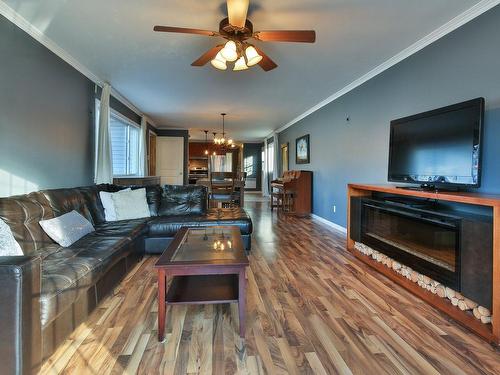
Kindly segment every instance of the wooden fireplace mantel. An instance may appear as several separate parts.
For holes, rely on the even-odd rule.
[[[491,195],[475,193],[432,191],[418,191],[398,188],[392,185],[348,184],[348,214],[347,237],[347,248],[357,258],[374,268],[427,302],[450,316],[491,343],[500,345],[500,195]],[[354,249],[354,240],[351,239],[350,232],[351,221],[350,214],[350,197],[369,197],[375,192],[453,202],[491,207],[493,211],[493,263],[492,278],[493,282],[492,289],[492,316],[491,325],[483,324],[467,313],[455,308],[446,300],[437,297],[430,292],[423,289],[367,256],[362,254]]]

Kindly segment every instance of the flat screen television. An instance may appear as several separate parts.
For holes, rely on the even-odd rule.
[[[478,98],[472,100],[407,117],[391,121],[390,128],[390,143],[388,177],[389,181],[396,182],[418,184],[422,187],[437,188],[479,187],[481,174],[481,146],[484,110],[484,98]]]

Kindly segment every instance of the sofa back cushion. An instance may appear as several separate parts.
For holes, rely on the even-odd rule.
[[[195,215],[202,215],[207,213],[207,188],[204,186],[200,186],[196,185],[190,186],[164,185],[160,208],[158,214],[161,216]]]
[[[10,227],[15,239],[19,244],[25,255],[31,255],[36,253],[44,247],[54,243],[50,237],[45,233],[39,224],[39,221],[54,218],[54,213],[46,197],[40,192],[35,192],[25,195],[15,196],[4,198],[0,198],[0,218]]]
[[[99,191],[108,191],[110,185],[104,184],[78,188],[83,197],[90,212],[92,216],[94,225],[100,224],[105,222],[105,218],[104,209],[101,202],[99,195]]]
[[[82,188],[64,188],[58,189],[44,190],[40,192],[45,195],[56,217],[63,215],[74,210],[80,214],[93,224],[95,224],[85,196],[86,194],[82,194]]]

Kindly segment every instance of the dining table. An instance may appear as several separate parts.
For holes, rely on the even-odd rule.
[[[245,181],[243,180],[234,180],[234,187],[239,195],[240,208],[244,206],[244,195]],[[196,184],[199,185],[205,186],[208,188],[208,192],[211,193],[211,186],[210,179],[207,178],[197,179]],[[216,181],[219,186],[225,183],[222,181]],[[232,184],[231,180],[226,180],[228,185]]]

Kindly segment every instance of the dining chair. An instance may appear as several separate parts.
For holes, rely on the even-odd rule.
[[[237,206],[238,199],[237,197],[237,193],[235,189],[235,185],[236,173],[232,172],[212,172],[210,175],[210,190],[209,201],[210,207],[219,207],[219,205],[223,208],[228,208]]]

